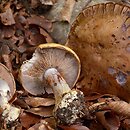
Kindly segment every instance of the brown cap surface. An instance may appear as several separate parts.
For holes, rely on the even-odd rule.
[[[81,62],[82,68],[82,75],[84,75],[84,80],[85,86],[82,91],[86,91],[88,88],[88,91],[92,90],[104,93],[109,93],[114,94],[126,100],[130,100],[130,8],[126,6],[112,3],[108,3],[106,4],[100,4],[89,7],[88,7],[81,12],[74,23],[73,23],[68,39],[67,46],[74,50],[79,57]]]
[[[75,53],[70,49],[69,48],[62,45],[57,44],[53,43],[49,43],[51,44],[43,44],[39,45],[35,52],[30,60],[25,62],[21,67],[20,72],[20,79],[23,86],[25,90],[34,95],[38,95],[43,94],[45,93],[45,89],[49,94],[51,87],[48,86],[46,81],[44,77],[45,71],[50,68],[56,68],[61,75],[66,81],[71,88],[73,87],[79,76],[80,72],[80,63],[79,59]]]
[[[0,93],[3,92],[7,93],[5,92],[7,92],[8,96],[8,100],[12,100],[11,99],[13,96],[16,90],[16,87],[14,78],[12,74],[6,66],[1,63],[0,64]]]

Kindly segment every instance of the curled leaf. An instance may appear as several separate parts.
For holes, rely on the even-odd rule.
[[[104,112],[100,112],[96,113],[97,118],[100,123],[107,129],[105,130],[118,130],[120,125],[119,117],[112,113],[107,111],[102,111]]]
[[[59,126],[64,130],[91,130],[87,127],[82,125],[73,125],[69,126]]]
[[[42,117],[49,117],[53,116],[53,111],[54,107],[52,106],[48,107],[43,107],[33,108],[26,110],[28,112],[33,114],[38,115]]]
[[[44,106],[49,106],[54,105],[55,100],[51,98],[47,98],[33,97],[27,97],[25,100],[25,101],[28,105],[33,107]]]
[[[118,114],[122,115],[123,116],[130,117],[130,104],[124,101],[112,101],[114,102],[109,102],[108,105],[111,109],[113,111]]]
[[[0,14],[1,20],[1,22],[5,25],[11,25],[15,24],[15,22],[13,14],[11,9],[9,7],[5,12]]]

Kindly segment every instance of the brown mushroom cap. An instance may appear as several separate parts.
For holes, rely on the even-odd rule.
[[[103,93],[109,93],[114,94],[126,100],[130,101],[130,8],[124,5],[117,4],[113,3],[109,3],[103,4],[104,3],[96,5],[89,7],[88,7],[81,12],[74,23],[73,24],[69,34],[68,41],[66,45],[75,51],[78,56],[79,56],[82,66],[82,74],[85,76],[84,81],[85,85],[82,89],[86,91],[94,90]]]
[[[16,90],[16,86],[14,78],[12,74],[6,66],[1,63],[0,64],[0,93],[3,92],[7,92],[8,90],[8,98],[7,96],[8,100],[12,100],[11,99],[13,96]]]
[[[75,53],[70,49],[69,48],[62,45],[57,44],[53,43],[49,43],[51,44],[43,44],[39,45],[35,52],[30,60],[25,62],[21,67],[20,72],[20,79],[23,86],[25,90],[34,95],[40,95],[45,93],[45,89],[48,93],[49,89],[49,86],[46,81],[44,77],[44,75],[47,69],[52,68],[56,68],[61,75],[66,81],[71,88],[73,87],[77,80],[79,76],[80,72],[80,63],[79,59]],[[51,87],[50,88],[51,90]]]

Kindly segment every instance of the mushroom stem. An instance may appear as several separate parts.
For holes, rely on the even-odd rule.
[[[0,107],[2,110],[2,116],[3,120],[4,120],[8,123],[6,124],[13,122],[18,118],[20,113],[20,109],[15,107],[8,103],[7,95],[6,97],[4,93],[4,95],[2,94],[1,93],[0,100]]]
[[[0,93],[0,107],[2,114],[2,119],[7,122],[7,124],[12,122],[16,120],[19,116],[20,112],[20,109],[17,108],[8,103],[9,98],[10,94],[9,96],[10,90],[8,84],[2,79],[0,77],[0,86],[1,84]]]
[[[84,98],[84,94],[81,91],[77,90],[71,90],[68,85],[64,79],[60,74],[55,68],[49,68],[45,73],[45,78],[49,84],[53,89],[55,97],[55,104],[54,115],[58,124],[67,125],[75,124],[79,122],[84,116],[88,115],[88,109],[87,111]]]
[[[52,85],[53,92],[54,90],[55,100],[56,104],[58,104],[62,98],[63,94],[67,93],[72,90],[70,88],[64,79],[61,75],[57,70],[58,69],[52,68],[48,68],[50,69],[47,69],[44,76],[47,81],[48,82],[51,87]]]

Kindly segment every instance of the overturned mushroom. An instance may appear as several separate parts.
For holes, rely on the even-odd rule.
[[[73,24],[68,38],[67,46],[74,50],[79,57],[81,61],[82,67],[82,73],[84,76],[84,83],[82,90],[85,92],[92,90],[102,93],[110,93],[115,95],[129,102],[130,100],[130,44],[130,7],[124,5],[112,3],[105,3],[100,4],[85,8],[79,15],[76,20]]]
[[[8,123],[6,124],[10,123],[14,121],[18,118],[20,113],[20,109],[17,108],[11,105],[9,102],[13,97],[14,94],[16,90],[15,86],[15,82],[13,76],[9,71],[7,67],[0,63],[0,107],[2,114],[2,119],[6,122]]]
[[[72,86],[73,87],[77,80],[79,76],[80,70],[80,63],[79,59],[75,53],[70,49],[69,48],[62,45],[51,43],[49,44],[44,44],[39,46],[36,50],[32,58],[21,66],[21,70],[20,75],[21,82],[26,91],[27,91],[32,94],[36,95],[44,93],[44,89],[46,89],[48,85],[52,87],[55,97],[55,104],[54,115],[56,119],[59,124],[72,124],[78,122],[82,117],[86,115],[86,109],[84,100],[84,96],[82,92],[77,90],[71,90]]]

